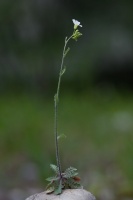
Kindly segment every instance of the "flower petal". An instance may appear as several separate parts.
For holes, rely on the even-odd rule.
[[[72,20],[74,24],[74,25],[82,27],[83,26],[79,24],[81,23],[77,20],[73,19]]]

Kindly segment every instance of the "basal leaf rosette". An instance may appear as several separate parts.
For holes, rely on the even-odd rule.
[[[49,181],[49,185],[48,183],[46,190],[47,188],[46,193],[49,194],[54,192],[56,195],[61,194],[63,189],[75,189],[82,188],[82,187],[80,183],[80,178],[76,175],[78,175],[77,169],[73,167],[70,167],[66,169],[62,174],[61,172],[61,176],[60,178],[59,170],[57,166],[52,164],[51,166],[50,164],[51,169],[54,171],[55,175],[52,177],[47,178],[46,180]]]

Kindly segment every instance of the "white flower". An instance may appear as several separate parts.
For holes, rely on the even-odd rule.
[[[72,19],[72,20],[74,24],[74,29],[77,29],[78,26],[82,27],[82,25],[80,25],[80,22],[74,19]]]

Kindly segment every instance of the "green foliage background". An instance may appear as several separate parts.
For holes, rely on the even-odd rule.
[[[133,127],[132,121],[133,113],[132,97],[126,94],[126,97],[112,94],[110,97],[106,94],[100,95],[91,93],[90,95],[86,94],[78,96],[71,94],[64,94],[61,101],[60,112],[60,133],[66,134],[67,138],[60,141],[61,157],[64,169],[70,166],[75,166],[79,170],[84,187],[100,197],[102,191],[106,188],[113,195],[131,195],[133,181],[132,162],[132,157],[133,153],[132,148],[133,137],[132,133]],[[42,188],[47,185],[45,179],[52,173],[48,165],[55,162],[53,130],[53,113],[52,100],[40,98],[33,96],[22,96],[4,96],[0,101],[0,105],[1,115],[0,119],[1,135],[1,165],[0,169],[1,173],[1,185],[9,189],[22,185],[27,183],[29,187],[36,183]],[[24,166],[30,162],[34,163],[37,169],[37,178],[30,181],[27,173],[27,177],[24,176],[23,168],[26,170]],[[24,185],[22,189],[26,190]]]

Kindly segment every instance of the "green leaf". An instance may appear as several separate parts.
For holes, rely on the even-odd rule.
[[[70,50],[70,47],[68,47],[64,54],[64,57],[67,55]]]
[[[66,180],[66,184],[70,187],[68,188],[75,189],[81,188],[81,187],[80,183],[76,182],[73,178],[70,178]]]
[[[59,177],[50,177],[46,179],[47,181],[51,182],[59,180]]]
[[[69,167],[68,169],[73,171],[77,171],[77,169],[73,167]]]
[[[65,73],[66,69],[66,67],[64,67],[61,72],[60,74],[61,76]]]
[[[77,171],[76,173],[77,169],[76,168],[70,167],[66,169],[63,176],[65,178],[70,178],[78,175]]]
[[[57,166],[53,164],[50,164],[51,169],[57,174],[59,173],[59,170]]]
[[[53,185],[52,187],[50,187],[46,190],[46,194],[50,194],[50,193],[54,192],[55,189]]]
[[[58,136],[57,139],[59,140],[61,138],[66,138],[66,135],[62,134]]]
[[[54,192],[54,194],[58,195],[62,193],[62,181],[61,179],[58,186],[57,184],[57,187]]]
[[[54,182],[50,182],[46,187],[47,190],[53,183]]]

